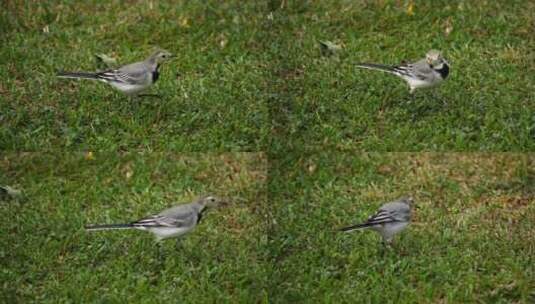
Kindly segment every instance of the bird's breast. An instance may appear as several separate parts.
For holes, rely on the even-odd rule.
[[[152,80],[154,84],[158,79],[159,77],[159,65],[157,65],[155,70],[152,73]]]
[[[449,68],[448,64],[444,64],[443,63],[442,68],[434,70],[440,74],[442,79],[446,79],[449,74]]]

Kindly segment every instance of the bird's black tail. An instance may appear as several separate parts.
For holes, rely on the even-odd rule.
[[[85,226],[86,231],[95,231],[104,230],[123,229],[129,229],[134,227],[134,225],[132,224],[105,224],[103,225],[93,225]]]
[[[96,73],[78,72],[58,72],[56,76],[62,78],[84,79],[98,79],[97,75]]]
[[[397,75],[398,73],[395,67],[386,65],[377,64],[361,63],[357,63],[356,66],[360,68],[363,68],[368,69],[381,71]]]
[[[361,223],[363,224],[358,224],[346,227],[339,229],[339,231],[345,232],[349,232],[360,229],[369,227],[374,225],[367,223]]]

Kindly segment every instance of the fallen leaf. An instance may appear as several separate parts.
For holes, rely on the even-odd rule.
[[[189,18],[187,17],[181,16],[179,19],[179,26],[184,28],[188,28],[190,27],[189,22]]]
[[[309,164],[307,168],[309,173],[311,173],[311,174],[315,172],[317,168],[317,165],[312,163],[310,164]]]
[[[219,44],[220,48],[224,48],[227,45],[228,41],[228,40],[224,34],[221,34],[219,37]]]
[[[450,17],[448,17],[445,22],[444,25],[444,32],[447,37],[453,30],[452,18]]]
[[[393,172],[393,168],[387,165],[381,165],[377,170],[380,174],[384,175],[388,175],[392,173]]]
[[[114,58],[105,54],[95,54],[95,57],[97,61],[97,65],[98,64],[102,65],[103,64],[108,68],[117,65],[117,61],[116,58]]]
[[[15,189],[11,187],[6,185],[7,186],[0,186],[0,199],[7,198],[15,198],[21,196],[22,192],[21,190]]]
[[[411,16],[414,15],[414,6],[415,6],[413,1],[411,1],[413,0],[409,1],[407,8],[407,14]]]
[[[320,46],[320,50],[323,56],[330,56],[335,54],[342,49],[342,46],[334,43],[330,41],[326,40],[324,41],[318,40],[318,42]]]
[[[132,169],[132,165],[131,163],[127,163],[127,164],[123,166],[122,170],[121,170],[127,180],[129,180],[134,174],[134,170]]]

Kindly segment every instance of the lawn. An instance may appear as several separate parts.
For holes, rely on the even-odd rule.
[[[269,245],[272,268],[269,282],[270,302],[275,303],[531,303],[535,300],[535,237],[533,230],[535,215],[535,156],[522,154],[460,154],[421,153],[415,154],[393,153],[336,153],[282,154],[271,159],[269,184],[268,189],[273,220],[269,232]],[[385,249],[380,241],[380,237],[371,231],[347,233],[337,232],[336,229],[365,220],[385,202],[393,200],[405,195],[412,195],[419,208],[414,210],[412,225],[394,240],[393,248]]]
[[[370,151],[534,151],[535,144],[535,35],[533,35],[535,2],[531,1],[340,1],[282,1],[273,14],[273,26],[277,33],[277,44],[270,49],[281,60],[278,68],[274,70],[277,97],[273,101],[272,125],[274,141],[283,146],[299,147],[312,145],[349,151],[356,149]],[[450,77],[439,88],[417,92],[412,98],[404,81],[392,75],[354,68],[356,62],[366,62],[391,64],[420,59],[432,48],[441,50],[451,65]],[[335,56],[323,56],[317,40],[328,40],[342,47]]]
[[[19,150],[57,149],[88,150],[141,148],[151,150],[200,151],[261,151],[272,145],[286,147],[316,146],[320,148],[375,151],[533,151],[535,145],[535,37],[532,33],[535,4],[531,1],[340,1],[217,1],[191,2],[144,1],[132,2],[34,2],[7,1],[0,15],[0,33],[4,42],[0,50],[0,148]],[[162,96],[133,101],[102,83],[57,79],[54,74],[59,70],[96,70],[95,54],[104,53],[126,63],[145,58],[157,45],[178,55],[175,60],[163,65],[161,78],[151,92]],[[394,76],[355,68],[355,62],[397,63],[421,58],[431,47],[441,50],[452,67],[450,76],[442,86],[410,96],[404,82]],[[328,40],[343,47],[333,56],[321,55],[318,40]]]
[[[153,150],[198,151],[259,151],[268,134],[268,109],[264,95],[267,91],[266,65],[268,61],[263,51],[264,3],[233,1],[176,1],[4,1],[0,6],[0,35],[2,42],[0,55],[0,149],[31,150],[64,148],[72,150],[85,149],[100,150],[138,148]],[[163,48],[177,55],[174,61],[163,64],[159,80],[148,93],[157,94],[162,98],[145,98],[133,101],[101,82],[68,80],[55,78],[56,71],[92,71],[97,69],[95,54],[104,54],[116,58],[120,65],[145,59],[157,47]]]
[[[530,303],[535,301],[535,153],[535,114],[535,1],[416,1],[412,0],[258,1],[96,1],[6,1],[0,3],[0,183],[16,190],[9,195],[0,189],[0,303],[56,302],[307,303]],[[84,232],[83,225],[132,221],[208,193],[230,198],[232,206],[210,211],[196,230],[185,238],[156,244],[151,234],[138,231]],[[123,65],[144,59],[157,48],[167,49],[177,57],[161,66],[159,80],[147,93],[160,96],[131,99],[101,82],[56,78],[57,71],[92,71],[103,69],[94,56],[101,53]],[[450,77],[440,86],[410,95],[406,84],[396,76],[355,68],[357,62],[393,64],[422,58],[429,49],[440,49],[451,66]],[[364,220],[383,203],[405,195],[413,195],[419,207],[408,230],[397,237],[392,249],[382,247],[379,236],[369,231],[343,234],[335,229]],[[337,46],[336,51],[322,51],[319,40]]]
[[[532,227],[535,220],[535,156],[526,154],[355,153],[289,153],[267,156],[261,153],[191,154],[161,153],[4,153],[0,158],[0,183],[22,191],[16,198],[1,197],[1,284],[0,302],[13,303],[36,301],[47,303],[66,302],[230,302],[234,303],[341,302],[437,302],[528,303],[535,298],[535,240]],[[183,239],[165,241],[158,246],[150,234],[139,231],[114,231],[87,233],[82,229],[85,224],[127,222],[208,193],[230,198],[230,207],[210,210],[197,229]],[[344,234],[336,232],[337,228],[364,220],[384,202],[411,194],[420,208],[415,210],[411,226],[395,240],[394,248],[384,249],[377,235],[370,232]]]
[[[22,191],[22,196],[14,199],[0,198],[1,231],[0,244],[0,303],[60,303],[65,302],[88,303],[161,303],[213,303],[219,301],[238,303],[261,302],[266,296],[265,285],[266,277],[266,191],[266,159],[262,153],[194,154],[150,153],[97,154],[75,153],[7,153],[0,157],[0,185],[8,185]],[[98,223],[129,222],[208,193],[230,198],[231,206],[208,211],[195,231],[184,238],[163,241],[159,248],[151,234],[141,231],[108,231],[88,233],[83,230],[84,225]]]

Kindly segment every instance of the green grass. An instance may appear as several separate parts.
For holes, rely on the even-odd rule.
[[[268,5],[262,2],[220,1],[171,3],[145,1],[128,3],[93,1],[85,3],[61,2],[5,2],[0,17],[0,33],[4,42],[0,51],[0,148],[22,150],[65,148],[72,149],[116,149],[139,148],[154,150],[171,149],[177,151],[259,151],[269,143],[292,146],[313,145],[344,150],[391,151],[474,151],[529,151],[535,149],[535,81],[532,76],[535,70],[535,39],[532,33],[534,3],[527,1],[455,1],[415,2],[412,16],[408,12],[408,1],[341,1],[275,1]],[[93,56],[97,52],[114,55],[123,63],[139,60],[148,55],[156,45],[177,53],[177,59],[163,66],[161,79],[152,91],[161,95],[162,99],[146,98],[135,103],[101,83],[58,79],[53,76],[57,70],[92,70],[96,68]],[[419,59],[430,48],[441,49],[452,66],[451,76],[440,88],[419,92],[411,99],[403,81],[392,76],[355,68],[353,63],[365,61],[395,64],[402,60]],[[333,41],[344,46],[338,56],[324,58],[319,51],[317,39]]]
[[[273,108],[274,140],[282,139],[281,145],[295,147],[315,145],[321,147],[345,150],[388,151],[532,151],[535,147],[535,39],[533,31],[535,4],[531,1],[414,1],[413,15],[408,14],[408,1],[283,1],[274,14],[274,27],[278,33],[277,45],[272,47],[272,52],[281,58],[279,68],[274,71],[278,84],[275,90],[279,95]],[[411,100],[406,84],[397,77],[377,72],[355,68],[355,62],[370,62],[396,64],[404,60],[420,60],[431,47],[441,50],[452,66],[450,78],[438,89],[417,92]],[[337,56],[325,57],[320,54],[318,40],[329,40],[344,46]],[[448,36],[445,32],[450,24],[452,29]]]
[[[108,302],[148,303],[165,302],[171,303],[258,302],[265,298],[266,265],[265,251],[266,237],[264,221],[266,198],[266,160],[264,155],[255,153],[214,154],[130,153],[120,154],[96,153],[91,160],[82,153],[51,154],[43,153],[11,153],[0,156],[0,185],[7,184],[24,192],[22,199],[0,201],[1,230],[0,245],[0,303],[51,303],[68,302],[85,303]],[[130,221],[156,212],[179,202],[186,202],[208,192],[232,199],[231,207],[210,210],[196,230],[181,240],[164,240],[160,252],[151,234],[140,231],[111,231],[87,234],[82,227],[87,224]]]
[[[409,0],[337,1],[23,1],[6,0],[0,3],[0,183],[23,191],[22,197],[11,199],[0,196],[0,303],[44,302],[297,303],[339,302],[356,303],[527,303],[535,301],[535,235],[535,158],[534,154],[466,153],[437,154],[441,151],[529,152],[535,150],[535,47],[533,1],[413,1]],[[137,231],[85,233],[84,224],[130,221],[208,192],[231,198],[232,207],[211,211],[194,233],[179,241],[166,241],[159,250],[150,234]],[[178,57],[162,66],[160,79],[150,92],[162,97],[131,100],[102,83],[55,78],[57,70],[96,70],[95,53],[105,53],[125,64],[145,58],[156,47],[167,49]],[[411,193],[420,206],[409,229],[398,237],[394,250],[386,251],[372,232],[337,234],[334,229],[363,220],[383,202]],[[421,90],[411,97],[404,82],[393,76],[355,68],[354,62],[397,63],[421,58],[431,48],[440,49],[453,68],[445,84],[432,90]],[[317,40],[329,40],[343,47],[335,56],[322,56]],[[436,151],[432,153],[380,153],[385,152]]]
[[[14,199],[1,198],[0,279],[1,285],[0,302],[136,302],[177,301],[186,303],[209,302],[272,302],[387,302],[424,303],[435,302],[528,303],[535,295],[535,243],[532,226],[535,216],[535,158],[534,154],[342,153],[288,153],[268,156],[260,153],[182,154],[152,152],[147,153],[4,153],[0,158],[0,183],[23,191],[22,197]],[[194,232],[182,239],[164,241],[159,250],[150,234],[139,231],[113,231],[86,234],[82,226],[91,223],[120,222],[138,218],[207,192],[231,198],[231,207],[210,211]],[[339,234],[334,229],[366,219],[381,203],[406,194],[413,194],[419,206],[410,227],[398,237],[392,250],[384,250],[377,235],[370,232]]]
[[[269,193],[274,219],[269,236],[269,245],[273,266],[269,289],[275,291],[269,301],[275,303],[325,302],[340,303],[527,303],[535,299],[535,238],[532,230],[535,217],[535,156],[522,154],[466,154],[340,153],[274,155],[271,161]],[[414,213],[412,225],[396,239],[393,250],[384,250],[378,236],[370,231],[347,233],[336,232],[336,228],[366,220],[382,203],[408,194],[413,195],[419,208]]]
[[[265,65],[268,61],[263,52],[262,26],[264,5],[260,3],[235,1],[176,2],[152,1],[127,2],[107,1],[8,1],[1,4],[0,21],[0,35],[3,41],[0,51],[0,149],[31,150],[64,148],[71,149],[112,149],[139,148],[155,150],[170,149],[180,151],[258,151],[267,137],[268,108],[264,96],[266,89]],[[121,64],[145,59],[156,46],[166,49],[177,55],[177,59],[162,66],[160,78],[150,93],[160,94],[162,99],[146,98],[134,102],[105,84],[91,81],[75,81],[55,78],[57,70],[96,70],[94,54],[103,53],[116,56]]]

